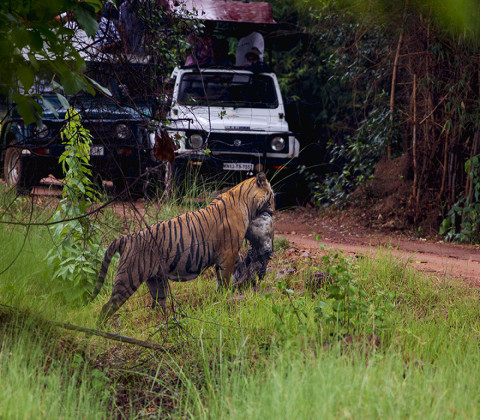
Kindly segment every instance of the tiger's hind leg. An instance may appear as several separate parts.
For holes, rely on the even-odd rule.
[[[168,279],[166,271],[165,264],[161,262],[162,260],[156,262],[155,270],[151,272],[146,281],[148,288],[153,300],[151,308],[153,309],[159,304],[165,310],[165,303],[168,285]]]
[[[115,278],[112,293],[110,298],[102,308],[101,312],[98,319],[98,324],[101,325],[105,323],[126,301],[138,288],[143,281],[143,278],[134,278],[131,267],[127,267],[121,262]]]

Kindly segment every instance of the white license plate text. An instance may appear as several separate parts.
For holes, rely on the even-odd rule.
[[[254,166],[252,163],[234,162],[224,162],[223,165],[223,169],[226,170],[231,170],[248,171],[253,170]]]

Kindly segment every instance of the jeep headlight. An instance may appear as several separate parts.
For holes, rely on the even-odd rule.
[[[42,139],[46,138],[49,134],[49,130],[47,126],[42,122],[37,125],[34,126],[33,132],[36,137],[40,139]]]
[[[203,146],[204,140],[203,142],[203,137],[199,134],[192,134],[188,139],[187,143],[187,147],[193,149],[199,149]]]
[[[270,143],[270,146],[273,151],[278,152],[282,151],[285,148],[286,144],[285,139],[282,137],[277,136],[272,139]]]
[[[130,132],[129,128],[126,124],[120,123],[121,124],[117,124],[115,128],[115,136],[118,138],[123,140],[128,138],[130,136]]]

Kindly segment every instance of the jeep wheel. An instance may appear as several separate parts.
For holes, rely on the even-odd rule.
[[[168,162],[162,162],[158,167],[153,169],[147,174],[146,179],[142,184],[143,190],[143,195],[145,198],[150,200],[163,199],[170,196],[172,192],[172,165]]]
[[[34,175],[27,171],[21,155],[21,149],[12,144],[6,151],[4,163],[4,178],[8,186],[16,189],[18,193],[24,194],[28,194],[31,190],[34,184]]]
[[[112,179],[114,189],[114,193],[117,199],[122,201],[133,200],[139,197],[136,186],[137,183],[140,183],[140,181],[134,181],[127,179],[122,175]]]

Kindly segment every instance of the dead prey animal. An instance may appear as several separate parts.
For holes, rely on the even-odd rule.
[[[250,246],[245,257],[239,255],[235,263],[232,279],[232,286],[239,288],[243,288],[249,286],[255,286],[257,283],[257,275],[259,283],[263,279],[266,273],[268,263],[272,256],[274,251],[274,234],[273,213],[264,211],[251,221],[246,233],[245,238],[250,242]]]

